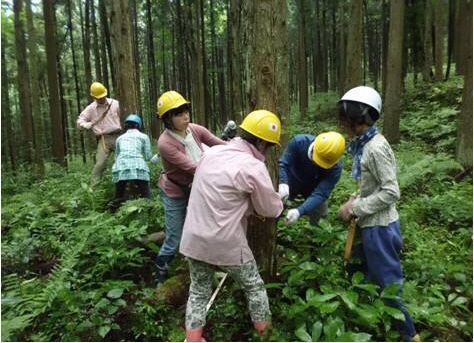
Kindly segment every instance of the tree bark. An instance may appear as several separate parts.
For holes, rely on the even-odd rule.
[[[2,145],[4,148],[1,153],[7,155],[10,162],[11,170],[16,171],[17,167],[17,153],[12,126],[11,117],[11,112],[9,92],[10,81],[8,77],[6,61],[6,55],[5,51],[7,46],[7,40],[3,30],[1,40],[2,41],[1,48],[1,76],[2,90],[1,94],[2,104],[1,116],[2,122]],[[5,139],[7,144],[4,145]]]
[[[400,117],[400,101],[402,90],[402,67],[403,49],[405,0],[392,0],[390,8],[390,18],[389,41],[387,65],[387,74],[385,96],[385,104],[384,135],[390,143],[398,143],[400,140],[400,131],[399,127]]]
[[[38,36],[33,21],[33,14],[31,8],[31,0],[26,0],[26,13],[27,23],[28,39],[27,44],[29,52],[29,58],[31,67],[30,72],[31,95],[33,124],[33,130],[35,146],[33,154],[35,169],[34,171],[37,177],[41,178],[44,176],[45,170],[43,159],[43,142],[42,137],[44,133],[44,129],[41,124],[42,109],[40,95],[40,88],[39,84],[40,80],[40,73],[41,63],[37,52]]]
[[[243,77],[243,64],[242,53],[243,47],[241,44],[242,17],[241,16],[242,0],[235,0],[230,2],[228,12],[228,31],[229,29],[228,38],[229,73],[230,105],[230,112],[233,119],[237,121],[241,121],[243,117],[244,106],[243,99],[242,83]]]
[[[111,35],[113,63],[115,69],[114,72],[117,83],[114,88],[116,91],[116,98],[120,100],[120,109],[122,120],[123,121],[129,113],[138,113],[137,83],[135,71],[135,60],[133,54],[131,24],[129,3],[125,0],[115,0],[110,3],[110,13]]]
[[[248,68],[249,72],[247,81],[249,85],[248,102],[248,110],[261,109],[267,109],[278,115],[287,114],[289,109],[288,92],[287,18],[287,6],[285,0],[267,0],[265,1],[249,1],[244,4],[248,16],[243,17],[248,21],[244,29],[248,29],[249,39],[252,43],[248,47],[249,51]],[[275,275],[276,271],[275,247],[276,241],[276,219],[268,219],[264,221],[256,220],[251,221],[248,233],[249,243],[261,270],[263,278],[267,280]],[[266,161],[271,176],[275,183],[277,179],[277,151],[267,154]]]
[[[435,36],[435,80],[439,81],[443,80],[444,76],[443,68],[444,62],[444,47],[445,25],[445,15],[446,11],[445,8],[444,1],[438,0],[434,2],[434,14]]]
[[[66,5],[67,7],[68,16],[69,36],[70,40],[71,52],[73,64],[73,75],[75,88],[76,102],[76,112],[78,115],[81,111],[81,105],[80,100],[81,88],[79,82],[78,69],[75,50],[75,44],[73,36],[72,13],[72,1],[68,0]],[[84,164],[87,162],[84,135],[82,130],[75,130],[76,134],[76,140],[79,139],[82,159]]]
[[[431,81],[432,77],[433,54],[432,49],[433,45],[432,40],[432,30],[433,26],[432,19],[432,0],[425,2],[424,30],[423,49],[424,61],[422,73],[423,79],[425,81]]]
[[[300,120],[303,120],[306,116],[308,108],[308,67],[307,63],[306,40],[306,16],[307,8],[305,0],[297,0],[298,14],[298,80],[299,102]]]
[[[27,58],[24,17],[24,4],[23,0],[15,0],[13,4],[14,10],[15,36],[15,40],[17,67],[17,76],[19,100],[19,106],[20,110],[22,134],[21,135],[21,146],[23,154],[27,163],[31,165],[33,161],[35,143],[34,142],[33,119],[32,115],[31,92],[29,80],[30,80],[30,73]]]
[[[53,2],[47,0],[43,0],[43,10],[45,25],[45,37],[47,61],[48,68],[47,68],[50,110],[52,134],[53,140],[53,161],[65,167],[67,166],[67,162],[65,158],[64,131],[62,117],[61,102],[58,79],[59,73],[57,63],[57,52],[55,28],[54,11]]]
[[[362,14],[363,4],[363,0],[351,0],[351,12],[350,27],[347,44],[347,56],[346,73],[344,91],[346,91],[362,84],[362,65],[363,31],[363,18]]]

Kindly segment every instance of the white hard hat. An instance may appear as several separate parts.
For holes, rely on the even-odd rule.
[[[353,101],[363,103],[370,106],[375,109],[378,113],[380,115],[382,107],[382,102],[380,94],[377,91],[370,87],[364,86],[359,86],[354,88],[353,88],[346,92],[340,100],[341,101]]]
[[[226,125],[226,127],[228,127],[230,129],[235,130],[237,127],[236,123],[234,122],[236,121],[230,120],[229,120]]]

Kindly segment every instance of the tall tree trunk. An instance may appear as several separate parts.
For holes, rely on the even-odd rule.
[[[45,38],[47,61],[47,67],[50,111],[53,142],[53,161],[65,167],[67,166],[67,162],[65,158],[64,131],[61,108],[58,78],[59,74],[58,70],[57,61],[58,56],[57,52],[55,28],[54,11],[53,2],[47,0],[43,0],[43,10],[45,25]]]
[[[398,143],[400,140],[400,131],[399,127],[400,115],[400,101],[402,90],[402,66],[403,50],[404,24],[405,0],[391,0],[390,13],[389,45],[387,65],[387,72],[385,96],[385,104],[384,135],[390,143]]]
[[[14,137],[11,119],[11,109],[9,93],[10,80],[8,78],[6,62],[6,54],[5,52],[7,44],[7,40],[3,30],[1,40],[2,41],[1,48],[1,76],[2,90],[1,94],[2,108],[1,112],[2,128],[2,148],[2,155],[8,150],[8,158],[10,162],[10,166],[13,171],[16,171],[17,167],[17,147],[14,141]],[[7,145],[3,144],[6,139]]]
[[[466,57],[466,67],[464,81],[463,97],[460,115],[459,114],[456,152],[456,157],[459,162],[467,168],[473,168],[473,102],[473,81],[472,77],[473,69],[472,65],[473,61],[472,57],[473,53],[473,34],[472,30],[473,24],[473,5],[472,1],[469,1],[465,14],[467,18],[466,23],[468,29],[466,32],[466,50],[468,53]]]
[[[466,32],[472,31],[472,26],[473,25],[469,26],[469,17],[468,13],[472,13],[472,0],[463,0],[456,2],[457,6],[457,18],[455,28],[455,38],[454,55],[456,63],[456,71],[458,75],[462,75],[467,76],[466,72],[468,67],[467,62],[467,56],[469,56],[473,49],[469,49],[469,44],[466,44]]]
[[[25,159],[29,164],[33,164],[34,148],[35,147],[34,138],[31,96],[30,81],[30,75],[27,57],[25,32],[23,0],[15,0],[13,4],[14,8],[15,39],[17,66],[18,71],[17,76],[19,99],[19,104],[21,119],[21,126],[22,130],[21,139],[21,145]]]
[[[135,71],[135,60],[133,55],[130,10],[127,0],[115,0],[111,2],[110,13],[111,35],[114,71],[117,83],[115,88],[116,92],[116,96],[120,101],[120,110],[123,121],[128,114],[133,113],[138,113],[137,83]]]
[[[424,81],[430,81],[432,78],[433,52],[432,51],[433,47],[432,38],[432,32],[433,24],[432,20],[433,15],[432,2],[431,0],[425,2],[424,30],[423,47],[423,52],[424,60],[422,74]]]
[[[363,0],[351,0],[351,12],[350,27],[347,44],[347,56],[346,73],[344,91],[362,84],[362,59],[363,37]]]
[[[456,6],[456,2],[454,1],[450,1],[449,4],[448,28],[448,37],[447,60],[447,67],[445,75],[445,81],[448,80],[450,73],[452,59],[453,55],[454,37],[455,16]]]
[[[305,119],[308,108],[308,68],[307,63],[306,40],[306,14],[307,8],[305,0],[297,0],[298,12],[298,79],[299,101],[300,120]]]
[[[27,44],[29,52],[30,61],[29,65],[31,65],[30,73],[31,97],[31,103],[35,105],[32,106],[33,124],[33,130],[35,146],[33,155],[35,168],[35,175],[40,178],[44,176],[45,170],[43,159],[43,150],[42,137],[44,133],[44,129],[41,124],[42,109],[41,104],[39,84],[40,80],[40,73],[41,63],[37,52],[38,36],[34,26],[30,0],[26,0],[26,12],[28,35],[28,39]]]
[[[228,31],[229,29],[228,38],[229,36],[228,43],[229,81],[230,97],[230,111],[231,115],[236,121],[240,121],[243,117],[244,106],[243,102],[242,81],[243,70],[242,69],[243,61],[241,52],[243,48],[240,44],[242,19],[241,14],[242,0],[235,0],[230,2],[228,9]]]
[[[79,82],[78,69],[76,58],[75,48],[75,44],[73,36],[72,13],[72,0],[68,0],[66,4],[67,8],[68,16],[69,36],[70,40],[71,52],[73,64],[73,75],[75,87],[76,103],[76,112],[78,115],[81,111],[81,105],[80,101],[81,89]],[[79,139],[81,150],[81,154],[84,165],[87,162],[84,135],[82,130],[76,130],[76,138],[79,134]]]
[[[287,12],[287,5],[285,0],[272,0],[268,1],[248,1],[243,5],[250,7],[248,11],[249,16],[244,18],[248,21],[246,29],[252,43],[249,47],[250,51],[249,68],[249,77],[248,81],[250,85],[248,102],[249,110],[260,109],[267,109],[279,115],[287,113],[289,109],[288,92]],[[276,223],[274,219],[262,221],[257,220],[251,221],[248,236],[250,245],[264,277],[267,280],[275,275],[276,269],[275,247],[276,241]],[[277,179],[277,150],[267,155],[266,162],[275,183]]]
[[[99,46],[99,36],[97,28],[96,12],[94,2],[93,0],[90,8],[91,12],[92,32],[92,46],[94,55],[95,69],[95,80],[100,82],[104,82],[103,77],[101,62],[101,54]]]
[[[135,78],[137,83],[136,85],[138,112],[136,113],[142,114],[141,99],[141,84],[140,69],[139,38],[139,34],[137,12],[137,8],[136,0],[133,0],[132,3],[131,20],[132,24],[131,26],[132,30],[132,43],[134,60],[135,70]]]
[[[159,122],[157,118],[156,111],[156,104],[158,96],[159,83],[159,79],[157,75],[156,67],[155,62],[155,57],[152,14],[151,0],[146,0],[147,36],[147,59],[148,75],[149,92],[148,90],[149,98],[149,112],[151,117],[152,133],[152,137],[156,139],[160,130]]]
[[[104,81],[105,86],[110,88],[110,85],[115,85],[116,83],[115,76],[113,72],[111,72],[111,83],[108,76],[109,71],[108,68],[112,71],[114,70],[113,63],[111,42],[109,24],[107,20],[107,16],[106,1],[99,1],[99,11],[102,34],[102,40],[105,44],[103,43],[101,48],[102,52],[102,56]],[[107,56],[108,58],[108,64],[107,61]]]
[[[444,74],[443,70],[444,60],[444,48],[445,26],[445,15],[446,11],[445,8],[444,1],[438,0],[434,2],[434,14],[435,36],[435,80],[439,81],[443,80]]]

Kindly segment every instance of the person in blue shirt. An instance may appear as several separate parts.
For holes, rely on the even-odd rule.
[[[282,200],[293,199],[300,195],[305,199],[301,206],[289,210],[285,219],[285,225],[295,224],[302,215],[309,215],[311,225],[317,225],[320,219],[326,216],[328,211],[327,199],[339,180],[343,166],[341,161],[339,161],[345,150],[345,139],[341,134],[334,131],[322,133],[316,137],[308,134],[298,134],[291,139],[279,160],[279,172],[280,178],[279,193]]]
[[[146,162],[151,159],[151,146],[149,137],[140,131],[142,124],[141,118],[135,114],[130,114],[125,121],[126,132],[117,138],[115,150],[116,158],[112,168],[112,180],[116,185],[116,189],[115,198],[111,204],[111,209],[115,211],[125,199],[126,187],[128,183],[133,183],[137,188],[140,196],[144,198],[150,198],[151,194],[149,185],[150,175],[149,168]]]

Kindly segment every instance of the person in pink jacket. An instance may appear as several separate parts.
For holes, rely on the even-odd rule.
[[[160,195],[164,205],[166,234],[163,244],[155,261],[157,269],[155,274],[158,288],[167,277],[168,266],[178,251],[190,191],[196,166],[203,152],[203,145],[212,146],[219,144],[225,144],[225,142],[212,134],[205,128],[199,125],[190,123],[189,103],[182,95],[175,91],[167,91],[160,96],[157,103],[159,117],[164,122],[165,130],[160,136],[158,142],[158,149],[161,156],[163,171],[159,179]]]
[[[202,334],[206,319],[206,304],[211,296],[213,275],[217,267],[227,273],[237,281],[246,293],[251,318],[258,333],[263,336],[265,330],[270,322],[270,312],[267,294],[253,255],[246,238],[248,217],[254,213],[266,217],[277,218],[284,208],[279,195],[275,190],[268,171],[264,163],[265,155],[269,148],[279,143],[281,128],[281,123],[277,116],[267,110],[257,110],[247,115],[240,126],[243,133],[226,144],[213,147],[205,151],[196,169],[179,251],[188,258],[191,280],[186,311],[186,333],[187,341],[204,341]]]

